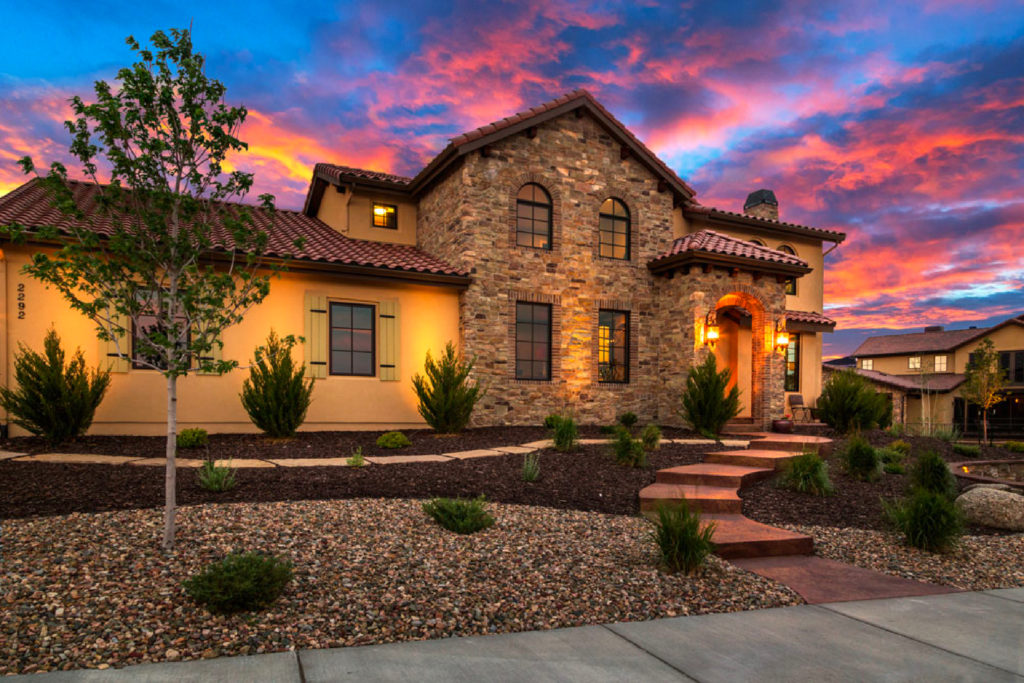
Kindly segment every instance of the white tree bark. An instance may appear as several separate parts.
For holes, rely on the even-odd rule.
[[[167,379],[168,383],[167,388],[168,395],[167,418],[166,465],[165,478],[165,501],[163,547],[165,551],[169,551],[173,548],[176,526],[176,439],[177,433],[176,414],[177,406],[176,385],[177,377],[172,374]]]

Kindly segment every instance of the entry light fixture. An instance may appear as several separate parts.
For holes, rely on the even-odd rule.
[[[784,317],[776,321],[775,332],[775,347],[777,351],[784,352],[790,344],[790,337],[788,332],[786,329],[786,321]]]
[[[712,310],[707,313],[705,324],[705,333],[704,337],[705,343],[713,349],[720,337],[720,329],[717,320],[716,311]]]

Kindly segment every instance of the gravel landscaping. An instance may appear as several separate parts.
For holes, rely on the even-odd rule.
[[[884,573],[920,581],[951,586],[965,590],[986,590],[1000,588],[1024,587],[1024,534],[993,536],[964,536],[955,551],[945,554],[936,554],[905,546],[897,534],[879,531],[815,526],[792,525],[787,528],[813,536],[817,555]]]
[[[521,506],[491,505],[497,525],[471,537],[443,531],[425,517],[417,500],[351,500],[264,504],[204,505],[182,508],[177,549],[169,557],[158,551],[159,510],[140,510],[24,519],[4,522],[3,609],[0,613],[0,674],[76,668],[119,667],[135,663],[469,635],[517,631],[799,604],[802,600],[788,589],[714,558],[695,576],[666,575],[655,568],[654,548],[645,537],[649,524],[639,518]],[[292,559],[296,578],[279,602],[264,613],[215,618],[189,601],[180,581],[231,549],[262,550]]]
[[[237,471],[238,488],[222,493],[210,493],[196,485],[195,470],[181,469],[178,475],[178,501],[183,504],[360,498],[418,498],[458,495],[472,497],[483,494],[493,501],[620,514],[637,514],[639,490],[654,481],[656,469],[699,462],[710,447],[667,444],[651,455],[646,469],[623,468],[614,462],[608,445],[583,446],[576,452],[541,451],[541,478],[532,484],[521,481],[522,455],[508,455],[442,462],[371,465],[363,468],[323,467],[247,469]],[[10,518],[163,506],[164,498],[164,468],[126,465],[76,465],[51,463],[0,461],[0,518]]]

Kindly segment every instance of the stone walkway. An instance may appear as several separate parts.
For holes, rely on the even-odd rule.
[[[476,458],[526,454],[554,446],[552,440],[542,440],[516,445],[499,446],[492,448],[434,454],[410,455],[366,456],[365,462],[375,465],[387,465],[424,462],[443,462]],[[96,454],[47,453],[31,455],[24,453],[0,451],[0,461],[13,460],[20,462],[46,462],[51,463],[150,466],[165,466],[166,458],[149,457],[113,456]],[[347,457],[326,458],[264,459],[218,459],[214,461],[217,466],[228,466],[238,469],[284,467],[342,467],[349,466]],[[662,442],[684,445],[721,445],[726,447],[745,448],[750,442],[745,439],[726,439],[719,442],[708,439],[666,439]],[[176,466],[182,468],[198,468],[205,462],[201,459],[177,457]],[[608,443],[608,439],[579,439],[580,445],[592,445]]]

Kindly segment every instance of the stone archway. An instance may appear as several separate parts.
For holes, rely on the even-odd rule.
[[[749,342],[729,351],[740,354],[738,361],[726,360],[726,364],[734,373],[733,381],[750,394],[740,399],[750,408],[740,415],[751,418],[754,424],[765,426],[772,417],[770,401],[766,402],[766,392],[770,392],[769,384],[773,334],[773,324],[768,317],[764,304],[759,298],[748,292],[737,290],[720,296],[710,309],[723,319],[727,310],[736,309],[744,311],[750,318]],[[729,341],[734,344],[746,337],[737,326],[738,337]],[[743,369],[745,377],[737,374],[737,369]]]

